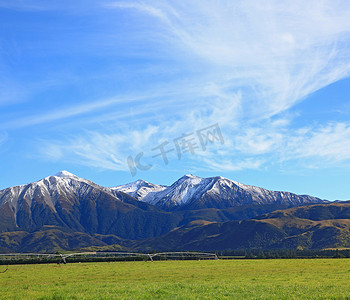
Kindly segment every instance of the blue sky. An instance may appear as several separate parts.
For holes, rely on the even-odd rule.
[[[0,188],[32,182],[64,169],[105,186],[114,186],[142,178],[153,183],[170,184],[187,172],[203,177],[220,175],[243,183],[330,199],[350,199],[350,66],[350,7],[346,1],[209,1],[190,0],[185,2],[156,0],[144,1],[80,1],[0,0]],[[203,148],[197,132],[207,130],[219,129],[223,139],[214,139]],[[159,154],[161,144],[167,152],[167,164]],[[134,162],[134,177],[129,171]]]

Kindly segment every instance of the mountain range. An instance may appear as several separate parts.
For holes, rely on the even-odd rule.
[[[29,251],[50,252],[64,249],[68,250],[91,246],[106,247],[113,245],[114,249],[141,250],[157,249],[172,250],[176,249],[199,250],[233,249],[239,247],[289,247],[318,248],[326,244],[318,243],[315,239],[322,231],[311,234],[315,228],[324,228],[326,223],[333,228],[336,237],[341,230],[340,238],[333,241],[333,245],[341,243],[346,244],[347,238],[347,218],[343,221],[326,221],[327,214],[321,214],[325,218],[318,220],[312,220],[302,215],[301,211],[307,211],[316,205],[320,211],[333,211],[335,207],[347,207],[348,203],[334,203],[307,195],[298,195],[287,192],[271,191],[261,188],[247,185],[221,177],[202,178],[192,175],[185,175],[170,186],[157,185],[141,180],[128,184],[110,188],[101,186],[65,171],[29,184],[7,188],[0,191],[0,252],[25,252]],[[291,214],[287,209],[298,209],[298,215]],[[304,238],[309,236],[311,241]],[[309,231],[302,231],[307,227]]]
[[[287,192],[271,191],[258,187],[247,185],[221,177],[202,178],[192,175],[185,175],[170,186],[165,186],[155,185],[142,180],[139,180],[133,183],[119,186],[113,189],[119,191],[126,193],[139,200],[151,204],[168,211],[211,208],[223,209],[233,207],[251,205],[268,205],[275,204],[295,206],[313,203],[325,202],[315,197],[304,195],[298,195]]]

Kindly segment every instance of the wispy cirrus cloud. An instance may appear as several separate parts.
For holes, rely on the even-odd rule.
[[[135,9],[161,21],[170,35],[171,42],[215,65],[220,67],[220,71],[226,75],[226,84],[230,84],[232,88],[244,88],[249,92],[244,98],[245,109],[255,115],[260,114],[267,116],[276,114],[289,108],[311,93],[338,80],[349,76],[350,66],[350,58],[347,49],[350,39],[350,9],[342,0],[335,4],[331,1],[308,1],[281,2],[269,1],[260,4],[255,1],[234,2],[230,1],[205,1],[193,0],[190,4],[172,3],[165,1],[141,1],[115,2],[115,7]],[[259,104],[259,109],[254,108],[254,104]]]
[[[109,170],[119,170],[124,171],[128,170],[127,162],[124,158],[129,154],[133,154],[142,151],[143,147],[148,144],[150,139],[154,140],[154,136],[159,132],[159,128],[153,126],[149,126],[142,131],[128,131],[128,139],[125,138],[125,133],[121,134],[120,133],[106,134],[94,131],[88,132],[83,136],[72,136],[63,141],[40,140],[40,155],[43,154],[46,159],[53,160],[64,160],[100,169]]]
[[[119,157],[123,157],[122,152],[122,146],[125,141],[122,135],[106,135],[95,132],[96,133],[88,133],[84,136],[68,138],[64,142],[60,141],[54,141],[44,140],[40,141],[40,154],[44,154],[44,158],[53,161],[63,160],[67,162],[78,164],[104,170],[126,171],[127,167],[126,162]]]
[[[5,122],[1,124],[2,128],[11,128],[11,129],[24,127],[47,123],[69,118],[79,116],[108,107],[124,103],[142,102],[146,98],[137,96],[133,98],[128,97],[127,99],[120,97],[111,98],[102,100],[79,104],[74,106],[68,106],[59,110],[54,108],[53,111],[36,115],[35,114],[27,117],[23,117],[12,121]]]
[[[229,98],[239,91],[243,94],[239,113],[247,118],[267,118],[287,110],[313,92],[349,75],[350,67],[350,58],[346,46],[350,40],[350,9],[340,1],[335,4],[329,1],[311,1],[307,3],[300,1],[290,3],[270,1],[260,4],[255,1],[246,1],[238,3],[230,1],[203,1],[191,0],[190,5],[158,0],[160,1],[119,1],[111,2],[104,8],[117,10],[128,9],[150,17],[159,21],[144,37],[139,36],[139,43],[152,41],[152,36],[160,39],[157,43],[164,53],[175,58],[177,50],[181,49],[181,56],[176,58],[180,64],[179,76],[189,76],[186,82],[192,82],[192,86],[196,85],[197,95],[190,90],[191,83],[186,86],[171,79],[158,85],[162,84],[165,98],[168,90],[175,85],[178,90],[182,89],[183,94],[201,100],[204,105],[209,101],[226,101],[227,106],[238,105]],[[83,109],[65,109],[67,115],[85,113],[87,109],[94,110],[97,105],[111,105],[115,103],[96,100],[96,103],[85,104]],[[59,111],[41,117],[35,116],[31,117],[42,123],[64,117],[63,113]],[[198,92],[203,85],[207,87],[209,83],[216,88],[216,98],[208,88]],[[204,69],[196,73],[186,69],[186,65],[194,59],[192,69]],[[143,97],[151,98],[151,92],[146,90]],[[128,97],[132,103],[133,94]]]
[[[157,83],[163,88],[156,101],[148,91],[142,91],[150,106],[163,107],[159,112],[164,116],[150,122],[155,129],[147,135],[145,131],[146,123],[126,130],[106,135],[103,130],[81,135],[60,145],[50,140],[52,153],[70,157],[70,153],[82,158],[80,163],[125,170],[125,157],[135,151],[147,151],[164,140],[176,137],[189,130],[203,127],[207,124],[219,123],[225,135],[225,146],[196,156],[197,163],[220,169],[235,170],[260,167],[281,161],[291,161],[296,159],[327,158],[335,163],[349,159],[345,152],[349,138],[346,124],[336,122],[299,127],[293,118],[287,118],[284,114],[312,93],[350,75],[350,56],[348,51],[350,43],[350,8],[345,1],[263,1],[204,1],[194,0],[184,3],[159,0],[149,1],[131,1],[112,1],[104,8],[111,11],[130,10],[137,26],[138,17],[142,16],[142,26],[147,22],[148,27],[141,29],[148,34],[138,36],[138,42],[145,45],[155,40],[160,52],[165,53],[170,61],[176,62],[176,76]],[[195,108],[185,104],[183,110],[176,107],[176,96],[184,102],[195,103]],[[55,114],[43,117],[42,122],[56,119]],[[155,64],[165,66],[152,55]],[[88,104],[85,108],[93,110],[95,104]],[[106,103],[106,107],[112,107],[113,103]],[[175,95],[171,90],[182,91]],[[144,139],[130,138],[148,136]],[[176,77],[186,78],[183,82]],[[312,145],[318,145],[316,152]],[[76,115],[85,111],[77,110]],[[73,109],[69,114],[75,114]]]
[[[289,127],[287,121],[283,126],[271,123],[264,127],[252,127],[242,128],[241,132],[231,140],[231,148],[238,152],[240,157],[244,157],[261,161],[261,165],[267,166],[278,163],[291,163],[295,166],[302,167],[323,168],[339,165],[350,160],[350,124],[345,122],[331,122],[326,124],[303,127],[295,129]],[[230,155],[226,151],[224,157]]]
[[[350,160],[349,152],[350,146],[350,123],[332,123],[299,128],[295,130],[290,128],[290,119],[281,119],[273,122],[269,122],[263,125],[228,127],[221,127],[224,138],[224,145],[217,142],[209,145],[205,151],[197,148],[193,156],[189,153],[183,153],[183,160],[190,161],[191,169],[211,171],[233,171],[268,168],[276,164],[291,163],[294,167],[323,168],[345,162]],[[118,133],[107,134],[99,131],[88,132],[84,135],[75,136],[60,142],[52,140],[41,141],[41,153],[47,158],[57,160],[72,160],[76,163],[102,169],[129,171],[126,157],[130,156],[135,157],[139,152],[144,152],[143,161],[159,167],[174,168],[164,165],[161,159],[154,159],[155,152],[151,150],[165,141],[170,142],[168,148],[174,148],[173,140],[184,134],[189,134],[209,125],[206,118],[197,124],[198,118],[190,118],[185,122],[174,122],[162,123],[162,127],[158,126],[149,126],[143,130],[125,129]],[[167,155],[170,161],[178,160],[176,152],[174,151]]]
[[[321,126],[315,129],[307,128],[299,130],[299,135],[294,136],[289,142],[285,143],[287,147],[283,153],[287,155],[286,159],[290,158],[293,159],[301,158],[308,159],[319,159],[316,163],[316,167],[323,167],[326,165],[330,165],[333,163],[341,163],[350,159],[350,123],[340,122],[333,122]]]

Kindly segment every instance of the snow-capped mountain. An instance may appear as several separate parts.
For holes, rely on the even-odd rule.
[[[289,192],[271,191],[258,187],[247,185],[221,177],[202,178],[192,175],[185,175],[170,186],[166,187],[162,186],[157,186],[153,189],[151,184],[147,183],[150,187],[147,189],[143,189],[143,185],[136,182],[131,184],[117,187],[116,189],[127,193],[132,196],[136,196],[137,199],[168,210],[179,209],[223,208],[247,205],[259,205],[280,204],[296,206],[313,203],[321,203],[325,201],[318,198],[306,195],[297,195]],[[129,192],[128,187],[132,187]]]
[[[11,208],[15,213],[25,205],[31,206],[34,199],[42,202],[49,206],[53,211],[57,211],[55,207],[59,199],[65,198],[69,199],[73,195],[82,197],[91,191],[92,188],[96,188],[102,191],[109,192],[106,188],[100,186],[88,180],[80,178],[73,174],[66,171],[61,171],[56,174],[42,179],[36,182],[18,186],[11,187],[0,191],[0,206],[5,205],[7,202]]]
[[[17,230],[32,231],[40,230],[44,226],[54,226],[80,232],[106,234],[113,234],[132,238],[145,236],[137,225],[138,232],[134,231],[135,223],[140,224],[163,218],[162,214],[155,210],[153,206],[136,200],[127,194],[98,185],[88,180],[80,178],[66,171],[62,171],[54,175],[44,178],[36,182],[8,188],[0,191],[0,232]],[[144,211],[148,211],[146,215],[142,215]]]
[[[143,180],[139,179],[137,181],[123,185],[111,188],[113,190],[123,192],[137,199],[137,200],[141,200],[147,196],[150,197],[152,195],[162,191],[168,187],[166,186],[153,184]]]
[[[286,192],[276,192],[257,187],[245,185],[222,177],[202,178],[191,175],[185,175],[170,186],[160,186],[140,180],[133,183],[113,188],[104,187],[65,171],[61,171],[55,175],[46,177],[36,182],[0,190],[0,251],[27,251],[51,249],[73,249],[80,246],[113,244],[122,239],[133,240],[155,237],[166,233],[178,227],[194,221],[223,222],[234,220],[246,220],[279,209],[314,203],[327,202],[311,196],[301,196]]]

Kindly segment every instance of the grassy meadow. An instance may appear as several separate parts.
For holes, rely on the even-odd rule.
[[[350,299],[350,259],[276,259],[274,260],[226,260],[131,262],[93,263],[81,263],[62,265],[51,264],[43,265],[10,265],[7,273],[0,273],[0,299],[149,299]],[[5,270],[7,266],[0,266],[0,272]]]

